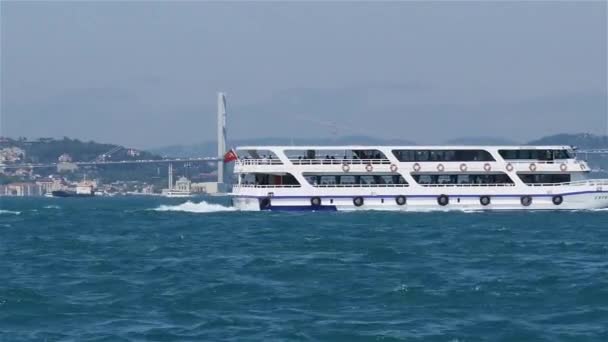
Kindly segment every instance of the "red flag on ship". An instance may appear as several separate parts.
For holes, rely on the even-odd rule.
[[[237,160],[239,158],[234,150],[235,149],[232,149],[226,153],[224,157],[224,162],[226,163]]]

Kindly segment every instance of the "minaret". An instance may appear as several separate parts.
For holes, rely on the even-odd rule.
[[[226,97],[224,93],[220,92],[218,93],[217,124],[217,131],[218,153],[218,166],[217,175],[218,187],[221,187],[224,182],[224,164],[223,159],[226,152]]]

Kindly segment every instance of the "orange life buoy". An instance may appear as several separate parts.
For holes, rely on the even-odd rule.
[[[465,163],[461,163],[463,164],[460,164],[460,169],[462,172],[466,172],[468,168],[466,164]]]
[[[391,164],[390,167],[390,171],[392,172],[396,172],[398,169],[397,165],[393,164]]]
[[[345,163],[345,164],[342,165],[342,169],[344,172],[348,172],[350,171],[350,167],[349,165]]]
[[[506,166],[506,170],[510,172],[513,171],[514,168],[512,164],[510,163],[509,162]]]
[[[417,172],[420,171],[421,167],[419,163],[415,163],[413,166],[413,170]]]
[[[567,165],[564,163],[563,162],[560,166],[560,170],[562,171],[566,171],[567,169]]]
[[[491,165],[489,163],[485,163],[484,166],[484,170],[487,172],[491,171]]]
[[[373,171],[373,166],[371,164],[367,164],[365,167],[365,169],[368,173],[369,172]]]
[[[439,164],[437,165],[437,169],[439,172],[443,172],[445,168],[443,165],[444,164]]]
[[[530,171],[536,171],[537,167],[535,163],[531,163],[529,166]]]

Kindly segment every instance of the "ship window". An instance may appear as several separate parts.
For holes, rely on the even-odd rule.
[[[336,149],[307,149],[295,150],[293,149],[284,151],[288,158],[293,161],[304,160],[304,161],[311,160],[327,160],[332,159],[343,160],[345,159],[350,160],[354,159],[377,160],[387,160],[386,156],[381,151],[373,149],[358,149],[354,150],[350,149],[344,149],[340,150]]]
[[[401,162],[410,162],[431,161],[446,162],[451,161],[458,162],[481,161],[493,161],[495,160],[489,152],[484,150],[470,150],[465,150],[394,150],[392,151],[396,158]]]
[[[346,185],[355,186],[407,186],[407,181],[399,174],[370,175],[368,174],[321,174],[305,173],[304,176],[307,181],[314,186],[348,186]]]
[[[417,161],[428,161],[429,159],[429,151],[416,151],[416,152],[415,156]]]
[[[242,159],[260,159],[265,158],[278,159],[277,155],[272,151],[268,150],[246,150],[240,149],[238,150],[237,151],[237,155]]]
[[[567,150],[555,150],[553,151],[554,155],[554,159],[568,159],[573,158]]]
[[[246,174],[241,174],[241,185],[264,186],[278,186],[276,187],[285,186],[301,186],[297,180],[293,175],[288,173],[280,174],[253,173],[248,173]]]
[[[571,181],[571,174],[517,174],[523,182],[527,184],[544,184],[565,183]]]
[[[412,175],[415,181],[420,184],[425,185],[450,184],[513,184],[512,179],[507,175],[503,173],[484,174],[414,174]]]
[[[568,150],[564,149],[517,149],[515,150],[499,150],[499,154],[506,160],[515,160],[519,159],[524,160],[534,160],[551,161],[557,159],[569,159],[573,158],[572,154]]]

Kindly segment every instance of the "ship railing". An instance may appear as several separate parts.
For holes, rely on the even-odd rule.
[[[419,183],[420,186],[427,187],[511,187],[516,185],[512,183],[462,183],[454,184],[450,183],[442,184],[431,184]]]
[[[599,179],[597,180],[585,180],[569,182],[553,183],[525,183],[529,186],[541,187],[570,186],[608,186],[608,179]]]
[[[324,188],[333,188],[335,187],[344,188],[369,187],[407,187],[410,185],[408,184],[316,184],[318,185],[313,185],[313,187]]]
[[[556,164],[558,165],[563,163],[567,164],[571,163],[578,164],[584,161],[582,161],[575,159],[572,158],[568,159],[560,159],[548,160],[522,159],[512,160],[506,159],[505,161],[506,163],[517,164]]]
[[[267,159],[240,159],[236,161],[236,164],[241,165],[283,165],[283,162],[279,159],[271,159],[265,158]]]
[[[236,188],[298,188],[302,186],[300,185],[287,185],[275,184],[269,185],[249,184],[234,184],[233,187]]]
[[[358,165],[362,165],[375,164],[373,165],[382,164],[391,164],[390,160],[386,159],[345,159],[339,158],[341,159],[289,159],[292,164],[297,165]]]

